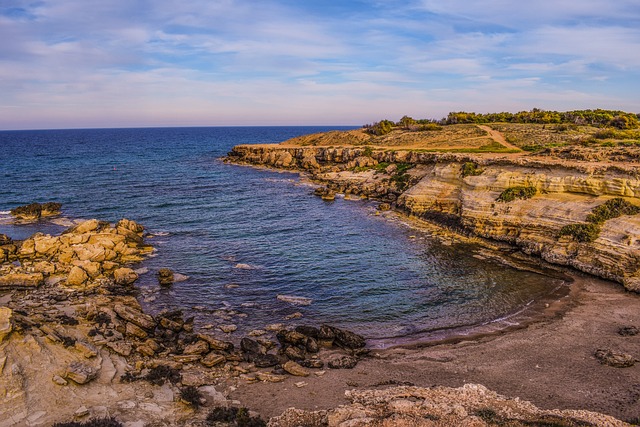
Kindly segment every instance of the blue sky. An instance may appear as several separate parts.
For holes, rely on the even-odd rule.
[[[363,124],[385,118],[396,120],[405,114],[418,118],[439,118],[451,111],[517,111],[538,108],[559,110],[601,108],[640,112],[640,0],[529,0],[525,2],[501,0],[396,1],[186,0],[0,0],[0,129],[145,126]]]

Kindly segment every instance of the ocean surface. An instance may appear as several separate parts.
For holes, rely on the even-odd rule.
[[[141,302],[150,310],[182,308],[187,315],[194,315],[198,326],[216,331],[217,325],[238,325],[234,336],[275,323],[296,324],[329,323],[359,332],[381,345],[454,331],[504,318],[549,295],[562,282],[540,274],[516,270],[495,261],[480,259],[476,246],[468,244],[444,245],[424,231],[414,230],[394,215],[376,215],[375,202],[338,199],[330,203],[312,195],[313,186],[293,173],[284,173],[226,164],[220,160],[235,144],[276,143],[303,134],[342,128],[338,127],[212,127],[202,128],[102,129],[80,130],[0,131],[0,232],[21,240],[38,231],[54,234],[63,230],[69,220],[96,218],[113,222],[125,217],[143,224],[151,235],[147,242],[158,248],[153,257],[134,267],[149,270],[138,281]],[[15,225],[7,213],[10,209],[30,202],[60,201],[65,218],[28,225]],[[158,287],[154,273],[165,266],[189,278],[166,290]],[[278,299],[279,295],[308,298],[308,306]],[[284,320],[298,312],[303,318]]]

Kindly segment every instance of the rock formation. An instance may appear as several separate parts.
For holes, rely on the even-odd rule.
[[[534,255],[552,263],[570,266],[585,272],[622,283],[628,290],[640,292],[640,215],[621,215],[591,227],[593,240],[587,241],[571,235],[571,229],[583,227],[593,210],[611,199],[620,198],[635,206],[640,206],[640,167],[632,163],[595,163],[538,156],[501,157],[448,153],[422,152],[407,150],[377,150],[370,147],[304,147],[273,145],[241,145],[233,148],[228,157],[229,161],[305,171],[326,186],[316,192],[321,196],[338,193],[378,199],[410,215],[465,233],[510,244],[527,254]],[[500,194],[515,188],[530,188],[534,194],[531,198],[501,201]],[[274,161],[284,157],[288,158],[286,163]],[[315,159],[314,167],[310,166],[309,158]]]

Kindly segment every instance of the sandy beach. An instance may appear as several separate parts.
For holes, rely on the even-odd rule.
[[[621,328],[640,324],[640,295],[624,291],[620,285],[584,275],[576,274],[570,295],[550,306],[543,317],[520,329],[457,342],[425,346],[399,347],[374,351],[371,358],[363,360],[352,370],[327,370],[323,376],[311,376],[303,380],[309,385],[299,388],[294,385],[299,379],[291,378],[282,384],[262,383],[242,385],[229,397],[239,400],[266,418],[277,415],[289,407],[311,410],[332,408],[345,403],[344,392],[351,389],[382,388],[398,384],[411,384],[424,387],[441,386],[458,387],[468,383],[482,384],[500,394],[527,400],[544,409],[584,409],[611,415],[628,422],[638,422],[640,415],[640,364],[627,368],[617,368],[601,364],[593,355],[597,349],[609,349],[636,355],[640,353],[640,335],[623,336],[618,333]]]

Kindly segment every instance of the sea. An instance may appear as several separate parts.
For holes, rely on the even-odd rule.
[[[344,127],[222,127],[0,131],[0,232],[21,240],[36,232],[56,234],[79,220],[95,218],[113,222],[125,217],[145,225],[148,241],[157,251],[135,268],[141,273],[137,285],[140,302],[150,311],[182,309],[186,316],[194,316],[198,327],[232,339],[279,322],[286,326],[331,324],[363,334],[376,347],[440,338],[497,322],[508,323],[511,317],[553,294],[564,282],[548,275],[513,268],[496,259],[481,256],[482,250],[472,243],[448,243],[395,214],[379,214],[374,201],[338,199],[329,202],[313,195],[314,184],[298,174],[223,163],[222,159],[235,144],[276,143],[304,134],[349,128]],[[62,217],[30,224],[16,224],[9,214],[10,209],[33,202],[62,202]],[[160,288],[155,275],[159,268],[169,268],[185,277],[170,288]],[[218,328],[222,325],[234,325],[239,329],[227,335]]]

